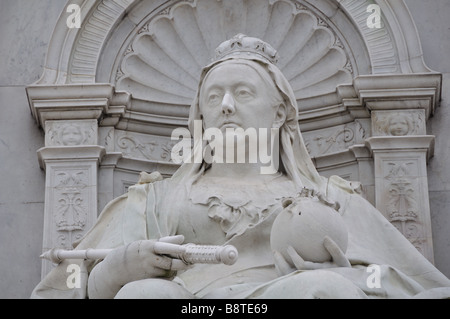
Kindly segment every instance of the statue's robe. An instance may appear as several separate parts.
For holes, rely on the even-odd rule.
[[[339,200],[341,207],[340,211],[348,229],[349,241],[346,253],[352,267],[340,267],[321,270],[299,270],[284,276],[278,277],[274,264],[273,254],[270,247],[270,233],[272,223],[280,209],[272,205],[257,223],[248,222],[222,243],[235,245],[239,252],[239,259],[233,266],[198,264],[179,274],[174,280],[198,297],[213,298],[315,298],[324,297],[337,298],[341,297],[398,298],[450,298],[450,280],[437,269],[387,220],[366,200],[346,187],[339,178],[329,178],[326,196]],[[75,249],[100,248],[116,248],[134,241],[178,234],[180,223],[188,220],[182,215],[194,207],[207,210],[207,205],[193,203],[189,195],[190,188],[171,178],[157,182],[132,186],[127,193],[111,201],[104,209],[95,225],[76,246]],[[32,293],[32,298],[87,298],[88,274],[99,260],[63,260],[36,287]],[[66,271],[69,264],[78,264],[81,269],[80,288],[69,288],[66,281],[70,273]],[[379,274],[379,286],[376,279]]]

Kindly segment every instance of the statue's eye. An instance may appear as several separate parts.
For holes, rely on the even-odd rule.
[[[238,88],[235,93],[236,98],[240,100],[244,100],[249,99],[253,97],[253,94],[250,89],[244,88],[240,87],[242,88]]]
[[[217,94],[213,93],[208,96],[208,104],[215,104],[219,103],[220,99],[220,98],[219,94]]]
[[[243,97],[249,96],[251,95],[249,91],[245,90],[242,90],[238,91],[238,96]]]

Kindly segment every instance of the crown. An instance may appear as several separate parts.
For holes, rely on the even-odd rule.
[[[215,52],[215,61],[222,59],[229,56],[246,56],[256,55],[261,58],[273,64],[277,63],[278,59],[278,53],[272,46],[258,38],[250,37],[243,34],[238,34],[230,39],[221,43],[217,48]]]

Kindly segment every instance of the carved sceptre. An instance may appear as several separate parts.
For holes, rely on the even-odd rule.
[[[217,264],[222,263],[230,266],[236,262],[238,255],[237,249],[231,245],[222,246],[210,245],[199,245],[191,244],[179,245],[163,242],[156,242],[154,245],[154,253],[168,255],[181,260],[187,264],[201,263],[212,264]],[[97,249],[75,250],[67,250],[54,248],[44,253],[39,257],[52,261],[54,263],[58,264],[65,259],[104,259],[108,253],[112,251],[112,249]]]

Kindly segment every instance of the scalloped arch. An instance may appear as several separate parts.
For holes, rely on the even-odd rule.
[[[139,26],[138,30],[130,40],[124,55],[119,57],[117,73],[114,77],[118,89],[129,91],[135,99],[168,104],[190,104],[195,94],[201,68],[209,63],[216,47],[223,41],[238,33],[242,33],[259,37],[279,50],[280,58],[278,65],[291,83],[298,99],[320,95],[335,91],[337,84],[351,83],[354,76],[352,63],[354,59],[344,41],[326,21],[299,2],[258,0],[225,2],[221,1],[196,0],[179,2],[153,14]]]
[[[77,4],[81,6],[82,24],[81,29],[69,29],[66,25],[66,13],[62,12],[51,38],[42,76],[35,84],[62,84],[107,82],[106,78],[102,76],[99,82],[99,61],[103,56],[109,40],[114,37],[124,20],[137,26],[150,14],[157,12],[164,14],[163,9],[170,11],[169,7],[182,6],[180,0],[159,0],[153,1],[141,0],[70,0],[67,4]],[[349,37],[338,25],[337,30],[341,31],[349,42],[356,35],[360,37],[365,45],[366,54],[369,58],[370,69],[360,74],[415,73],[431,72],[423,62],[421,46],[414,23],[404,0],[393,1],[383,0],[326,0],[316,1],[304,0],[298,1],[292,0],[283,2],[289,2],[297,9],[304,7],[323,12],[324,16],[334,18],[335,10],[341,10],[355,27],[355,31]],[[373,2],[381,6],[384,24],[382,30],[369,30],[365,24],[365,7]],[[263,30],[259,29],[257,24],[247,24],[248,33],[261,37]],[[262,20],[268,17],[256,10],[249,13]],[[276,41],[284,39],[284,35],[273,36],[274,41],[273,45],[277,46]],[[237,33],[240,26],[229,27],[230,32]],[[233,1],[239,3],[249,3],[253,5],[260,1]],[[216,30],[208,30],[207,35],[220,31]],[[280,1],[269,0],[269,6]],[[359,55],[352,63],[358,65]],[[358,69],[353,69],[354,74],[358,74]],[[194,0],[184,1],[193,4]],[[211,47],[212,43],[204,43]],[[114,76],[110,82],[115,82]]]

